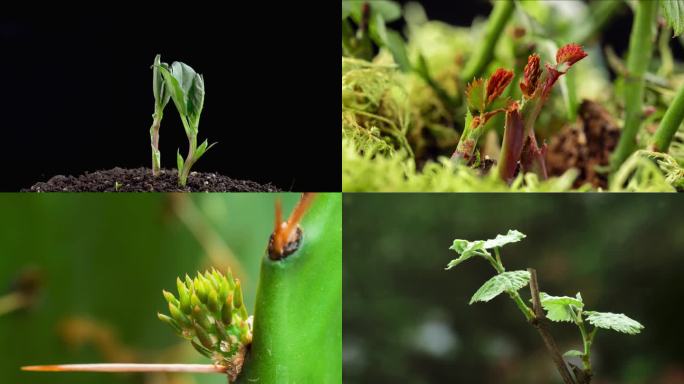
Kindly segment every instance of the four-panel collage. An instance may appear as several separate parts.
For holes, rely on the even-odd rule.
[[[679,222],[684,206],[684,98],[684,0],[343,0],[322,3],[254,2],[131,5],[110,3],[87,7],[74,4],[7,10],[0,15],[0,67],[6,91],[0,93],[5,161],[0,192],[0,383],[217,384],[465,383],[470,384],[684,384],[684,354],[680,345],[684,228]],[[330,129],[339,113],[333,98],[341,99],[342,130]],[[331,42],[334,34],[341,38],[341,54]],[[342,92],[335,87],[341,70]]]

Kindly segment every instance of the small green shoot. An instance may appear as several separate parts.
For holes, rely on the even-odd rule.
[[[471,298],[470,304],[477,302],[487,302],[504,293],[508,294],[526,318],[539,332],[565,384],[589,384],[593,375],[591,363],[591,347],[599,329],[611,330],[631,335],[639,334],[644,326],[623,314],[585,310],[581,294],[577,293],[575,297],[563,296],[553,296],[539,291],[535,269],[512,271],[506,271],[502,263],[501,248],[508,244],[520,241],[527,236],[518,231],[510,229],[506,235],[497,235],[496,239],[472,241],[456,239],[449,249],[454,251],[460,255],[446,266],[448,270],[473,257],[482,257],[490,263],[498,274],[483,284]],[[564,353],[562,357],[553,338],[547,328],[546,321],[575,323],[582,337],[583,351],[571,350]],[[517,291],[530,284],[532,308],[527,305]],[[579,357],[582,362],[582,368],[563,358]],[[567,363],[572,369],[572,374],[567,367]]]
[[[203,355],[213,360],[215,365],[226,367],[230,382],[234,382],[242,367],[248,345],[251,344],[252,338],[251,320],[248,316],[243,297],[240,281],[233,278],[230,272],[225,276],[214,269],[210,272],[200,273],[193,279],[186,275],[184,280],[177,279],[178,298],[168,291],[162,291],[167,302],[170,316],[159,313],[158,318],[168,324],[180,336],[190,341],[193,347]]]
[[[155,100],[155,109],[153,115],[153,122],[150,131],[150,135],[152,155],[152,172],[154,176],[158,176],[160,172],[160,168],[161,156],[159,148],[159,133],[161,121],[163,117],[163,111],[168,102],[170,97],[170,93],[167,88],[164,80],[159,68],[163,66],[168,67],[167,63],[161,63],[160,56],[161,55],[157,54],[152,67],[153,73],[153,93]]]
[[[162,75],[171,97],[179,113],[189,144],[188,154],[184,159],[180,154],[180,150],[177,151],[177,163],[180,186],[185,186],[192,167],[202,155],[216,143],[209,145],[207,139],[198,146],[197,140],[200,118],[204,103],[205,93],[205,88],[203,76],[197,73],[187,64],[180,62],[175,62],[169,67],[163,64],[155,65]]]

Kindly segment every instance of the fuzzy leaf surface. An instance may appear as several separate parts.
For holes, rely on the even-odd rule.
[[[484,256],[489,254],[484,247],[485,241],[480,240],[471,242],[466,240],[457,239],[454,240],[452,245],[449,249],[453,250],[459,254],[459,257],[450,261],[446,268],[447,270],[452,268],[464,261],[475,256]]]
[[[530,272],[521,270],[517,271],[504,272],[495,276],[483,284],[472,297],[469,304],[480,301],[481,302],[487,302],[504,292],[509,291],[516,291],[524,287],[529,283],[530,277]]]
[[[606,329],[616,330],[615,331],[632,335],[640,333],[644,326],[623,314],[618,314],[606,312],[587,311],[583,313],[587,316],[587,320],[596,327]]]
[[[583,309],[583,303],[580,295],[576,298],[565,296],[551,296],[541,291],[540,296],[540,301],[542,306],[547,312],[547,318],[552,321],[559,322],[573,322],[572,313],[573,307],[579,309]]]
[[[484,244],[484,248],[488,249],[492,249],[498,247],[502,247],[508,244],[520,241],[526,237],[526,235],[516,230],[510,230],[504,235],[498,234],[495,239],[486,240]]]

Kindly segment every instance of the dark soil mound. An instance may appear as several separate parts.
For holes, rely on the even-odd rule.
[[[118,167],[113,169],[86,173],[77,177],[58,175],[45,182],[36,183],[29,189],[21,190],[27,192],[276,192],[280,190],[271,184],[264,185],[251,181],[237,180],[215,173],[209,173],[191,172],[188,178],[187,185],[184,189],[178,185],[177,170],[162,170],[159,176],[153,177],[150,168],[124,169]]]
[[[604,167],[609,164],[610,156],[617,144],[620,134],[620,128],[607,110],[597,103],[585,100],[580,107],[578,123],[566,126],[559,134],[551,138],[546,158],[549,175],[554,176],[560,175],[570,168],[577,168],[581,173],[575,183],[575,188],[587,182],[596,187],[607,188],[607,174],[597,172],[596,167]]]

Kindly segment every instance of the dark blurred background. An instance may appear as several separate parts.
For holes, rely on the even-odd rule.
[[[0,232],[0,383],[205,384],[226,383],[224,375],[56,373],[24,372],[19,370],[22,365],[69,363],[211,363],[157,318],[157,312],[168,313],[161,289],[176,292],[176,278],[215,266],[224,272],[229,267],[241,280],[247,306],[251,313],[254,303],[260,265],[273,226],[275,198],[281,198],[284,212],[289,212],[299,198],[299,194],[104,194],[55,194],[42,196],[11,194],[0,195],[0,209],[3,219]]]
[[[0,191],[16,191],[58,174],[75,174],[118,166],[130,168],[150,165],[149,131],[154,105],[150,67],[156,54],[161,53],[163,62],[184,61],[206,77],[206,99],[199,130],[199,141],[219,142],[192,169],[198,171],[215,171],[231,177],[273,183],[285,190],[310,191],[338,191],[340,187],[339,129],[330,126],[337,104],[328,101],[339,94],[336,87],[324,80],[326,64],[338,61],[336,50],[313,40],[314,34],[327,35],[338,27],[292,3],[236,2],[221,4],[202,1],[183,4],[165,3],[135,4],[100,2],[94,6],[66,2],[50,5],[27,4],[17,9],[6,4],[0,18],[0,38],[2,85],[0,105],[4,167]],[[160,143],[163,167],[176,168],[176,149],[186,154],[188,142],[172,101],[168,103],[162,124]],[[315,8],[332,15],[339,6],[330,2],[330,12]]]
[[[537,332],[529,325],[511,300],[502,295],[487,303],[468,304],[470,297],[494,272],[486,261],[476,257],[447,272],[443,268],[458,255],[449,249],[454,238],[473,240],[492,238],[513,228],[528,235],[522,242],[508,245],[501,252],[507,270],[537,268],[541,290],[557,295],[573,295],[581,291],[588,309],[626,314],[646,325],[642,334],[632,336],[605,330],[598,332],[592,353],[596,384],[671,384],[684,382],[684,354],[681,347],[682,288],[684,233],[681,218],[684,202],[679,196],[594,194],[589,195],[401,194],[346,194],[344,200],[344,383],[400,382],[410,384],[433,383],[557,383],[561,382]],[[554,323],[551,329],[562,351],[581,348],[581,338],[575,326]],[[526,301],[530,296],[527,289],[520,292]]]

